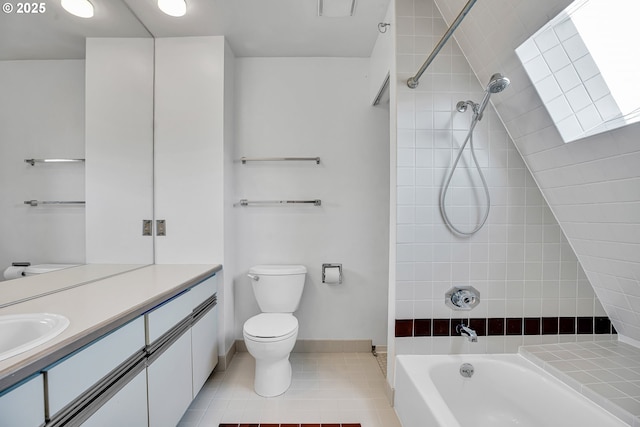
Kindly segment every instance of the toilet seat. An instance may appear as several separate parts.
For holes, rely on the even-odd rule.
[[[296,335],[298,331],[298,320],[292,314],[284,313],[262,313],[248,319],[244,324],[243,331],[245,338],[259,342],[272,342],[286,340]]]

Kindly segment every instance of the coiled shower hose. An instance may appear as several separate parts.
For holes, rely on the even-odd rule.
[[[445,223],[451,230],[460,235],[465,236],[470,236],[476,233],[483,227],[487,220],[490,209],[490,196],[488,187],[486,180],[476,157],[473,142],[473,132],[477,123],[482,115],[474,114],[472,122],[468,133],[458,152],[455,160],[447,176],[443,185],[440,197],[440,210]],[[472,231],[463,231],[453,225],[447,213],[445,205],[445,201],[450,184],[453,176],[467,143],[469,143],[471,153],[473,161],[481,179],[486,197],[487,201],[486,210],[480,223]]]

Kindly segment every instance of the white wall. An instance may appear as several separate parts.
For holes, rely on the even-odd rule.
[[[394,62],[394,51],[395,45],[393,25],[387,26],[385,33],[379,33],[370,57],[370,70],[369,74],[370,96],[372,103],[375,101],[380,91],[387,76],[391,74],[391,70]],[[393,19],[393,11],[390,5],[382,23],[390,24]]]
[[[0,238],[4,242],[0,246],[0,270],[14,261],[29,261],[33,263],[83,263],[85,259],[85,208],[81,206],[30,207],[24,204],[24,200],[84,200],[84,164],[38,164],[31,166],[23,161],[28,158],[84,158],[84,61],[78,60],[60,61],[0,61],[0,81],[4,82],[0,104]]]
[[[153,40],[140,38],[91,38],[87,40],[86,59],[86,198],[87,202],[86,259],[88,263],[128,263],[153,264],[153,237],[142,235],[142,220],[153,218],[153,85]]]
[[[546,0],[533,2],[505,2],[499,6],[494,2],[478,2],[458,32],[458,40],[477,76],[483,81],[497,70],[509,75],[513,83],[508,93],[494,101],[499,114],[577,255],[604,308],[620,335],[640,342],[640,191],[639,123],[565,145],[513,50],[569,4],[570,0]],[[464,0],[436,1],[450,22],[463,4]]]
[[[236,159],[243,157],[320,156],[321,165],[310,162],[274,162],[235,164],[236,184],[236,200],[322,199],[322,207],[303,206],[236,207],[234,211],[237,222],[237,267],[234,279],[236,308],[236,337],[242,340],[242,324],[251,316],[259,312],[246,272],[253,264],[286,263],[307,265],[308,273],[300,309],[295,313],[300,322],[299,339],[371,339],[378,344],[386,344],[387,316],[388,199],[388,110],[371,107],[369,94],[368,59],[304,58],[238,58],[236,64]],[[334,262],[344,264],[344,284],[332,286],[321,283],[321,264]]]
[[[477,155],[490,187],[492,205],[487,223],[481,231],[469,238],[456,237],[445,227],[439,211],[439,197],[441,185],[459,146],[467,134],[472,112],[458,113],[455,108],[457,101],[470,99],[479,102],[489,78],[483,76],[480,84],[456,43],[450,40],[422,77],[416,90],[409,89],[405,82],[417,71],[447,28],[432,0],[396,0],[398,120],[397,153],[397,243],[395,319],[407,319],[589,317],[606,315],[594,294],[577,259],[504,127],[490,105],[474,134]],[[481,337],[478,343],[470,344],[461,337],[404,337],[395,339],[396,353],[514,352],[519,345],[592,338],[573,334],[555,335],[506,335]],[[452,180],[451,199],[456,199],[458,206],[450,209],[454,222],[467,228],[477,223],[476,205],[484,203],[481,187],[477,202],[468,188],[480,182],[467,157]],[[444,294],[453,284],[472,285],[481,292],[481,303],[470,312],[453,311],[444,305]],[[492,97],[502,101],[514,87]],[[498,72],[504,69],[494,64],[487,71]]]

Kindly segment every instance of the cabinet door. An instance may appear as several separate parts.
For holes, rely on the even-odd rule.
[[[218,362],[217,321],[217,313],[218,309],[216,305],[192,327],[192,352],[193,374],[193,397],[195,397],[200,390]]]
[[[101,427],[124,426],[148,426],[147,407],[147,397],[146,376],[144,371],[142,371],[134,378],[104,405],[82,424],[83,427]]]
[[[192,376],[191,353],[191,334],[190,330],[185,333],[154,361],[147,368],[148,395],[149,427],[175,427],[192,401]]]
[[[155,264],[166,264],[223,262],[224,229],[222,196],[225,192],[223,176],[225,169],[224,160],[225,120],[232,111],[224,111],[224,100],[230,96],[224,86],[225,42],[223,37],[165,37],[156,39],[155,50],[155,111],[154,157],[155,218],[166,220],[166,236],[155,236]]]
[[[23,427],[37,427],[44,424],[44,393],[43,378],[41,374],[14,389],[4,394],[0,394],[0,426]]]
[[[143,318],[139,317],[127,324],[100,339],[47,370],[47,384],[49,416],[52,416],[96,383],[103,377],[136,352],[144,347],[144,327]]]

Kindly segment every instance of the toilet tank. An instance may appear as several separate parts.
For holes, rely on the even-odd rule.
[[[305,266],[301,265],[258,265],[249,269],[249,276],[251,280],[255,297],[262,312],[267,313],[292,313],[296,311],[299,305],[303,290],[307,270]]]

